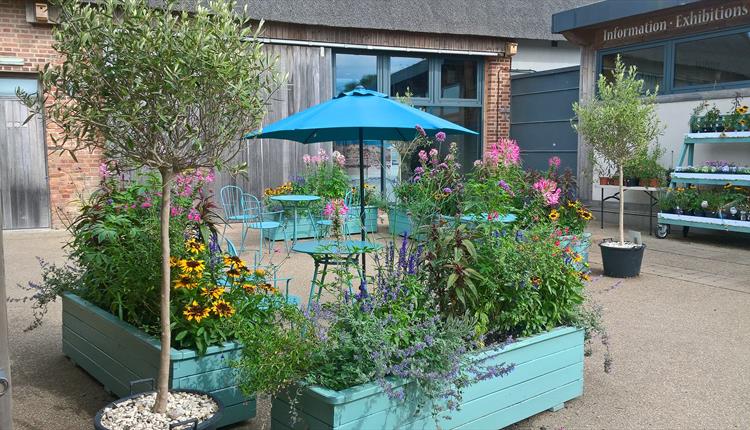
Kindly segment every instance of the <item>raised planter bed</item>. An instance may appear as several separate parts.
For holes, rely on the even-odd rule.
[[[581,395],[583,390],[584,331],[578,328],[563,327],[522,340],[503,348],[490,348],[476,355],[475,359],[485,365],[515,364],[514,370],[505,377],[488,379],[474,384],[464,390],[460,410],[450,413],[450,420],[442,415],[436,423],[429,410],[419,411],[415,399],[409,396],[408,386],[405,400],[400,401],[389,398],[376,382],[365,384],[340,391],[335,391],[313,386],[303,389],[296,406],[298,418],[293,425],[291,417],[292,411],[287,397],[281,396],[273,399],[271,428],[275,430],[300,429],[407,429],[499,429],[546,410],[559,410],[568,401]]]
[[[309,217],[300,211],[297,222],[297,239],[311,238],[315,237],[315,228],[311,223]],[[365,206],[365,212],[366,216],[365,223],[365,228],[368,233],[377,233],[378,207],[374,206]],[[355,235],[360,232],[359,213],[359,208],[351,208],[349,219],[346,224],[348,234]],[[281,228],[272,230],[264,230],[264,238],[271,240],[284,241],[284,232]],[[292,219],[288,217],[286,229],[287,239],[292,241],[294,230]]]
[[[129,381],[147,378],[156,378],[158,373],[160,342],[114,316],[73,294],[65,293],[62,298],[63,314],[63,330],[62,335],[63,353],[103,385],[106,390],[119,397],[130,395]],[[230,342],[220,346],[209,347],[205,355],[199,356],[194,350],[171,350],[170,387],[174,389],[193,389],[205,391],[217,397],[224,405],[223,417],[217,426],[221,427],[246,420],[256,415],[256,398],[244,396],[236,385],[234,369],[230,367],[230,361],[240,357],[242,345]]]

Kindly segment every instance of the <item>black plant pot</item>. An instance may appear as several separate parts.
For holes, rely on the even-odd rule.
[[[630,248],[622,248],[606,246],[602,241],[599,245],[601,251],[605,276],[616,278],[628,278],[638,276],[640,273],[643,257],[646,246],[644,244]]]
[[[217,404],[218,408],[215,414],[208,419],[198,423],[194,420],[190,421],[186,421],[172,426],[192,430],[215,430],[219,421],[222,420],[224,408],[223,403],[213,395],[199,390],[183,389],[177,390],[170,390],[170,392],[183,392],[194,393],[208,396]],[[117,400],[109,404],[96,413],[94,420],[94,426],[95,430],[110,430],[101,424],[101,420],[105,410],[114,405],[135,398],[152,393],[153,391],[148,392],[143,392],[131,395]]]
[[[628,177],[630,178],[625,178],[624,182],[624,186],[633,187],[638,186],[639,184],[639,179],[634,177]]]

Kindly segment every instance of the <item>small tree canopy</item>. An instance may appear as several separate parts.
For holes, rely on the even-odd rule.
[[[573,106],[578,122],[573,124],[574,129],[583,136],[596,154],[603,158],[604,162],[610,163],[618,167],[644,151],[653,140],[661,134],[662,129],[655,111],[655,98],[657,90],[652,93],[643,88],[644,82],[636,76],[638,69],[634,66],[626,67],[618,55],[611,81],[607,80],[604,75],[600,74],[597,84],[598,93],[594,99],[583,105],[576,102]]]
[[[46,120],[61,126],[62,138],[53,138],[55,149],[73,154],[82,149],[103,149],[107,156],[137,167],[168,168],[175,172],[198,167],[212,167],[233,157],[239,148],[238,139],[259,125],[265,113],[267,99],[277,86],[278,76],[273,71],[274,61],[266,55],[247,19],[234,13],[234,2],[211,2],[208,8],[197,6],[195,13],[175,12],[175,3],[171,1],[158,8],[151,8],[139,0],[105,0],[92,4],[71,0],[60,0],[61,13],[58,26],[54,32],[54,49],[63,55],[63,64],[46,65],[40,77],[45,94],[38,96],[18,92],[21,98],[38,112],[46,105]]]

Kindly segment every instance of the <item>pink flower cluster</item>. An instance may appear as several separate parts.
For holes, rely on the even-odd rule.
[[[560,164],[561,166],[561,161],[559,157],[558,156],[554,156],[550,158],[549,157],[548,164],[549,166],[555,168],[559,168]]]
[[[336,216],[345,217],[349,213],[349,209],[346,205],[343,200],[339,199],[335,199],[328,202],[325,207],[323,211],[323,215],[327,218],[332,218]]]
[[[554,206],[559,204],[560,197],[562,190],[558,188],[556,182],[545,178],[541,178],[532,187],[543,195],[548,206]]]
[[[105,179],[111,176],[112,176],[112,172],[111,171],[110,172],[106,163],[101,163],[99,166],[99,173],[102,179]]]
[[[512,139],[500,138],[497,143],[492,144],[489,149],[485,154],[485,160],[491,165],[496,167],[501,163],[505,166],[518,165],[520,162],[520,149],[516,141]]]
[[[312,156],[305,154],[303,157],[303,163],[308,166],[314,165],[316,166],[329,160],[333,160],[337,164],[343,167],[346,161],[344,155],[337,151],[333,151],[330,157],[324,149],[320,149],[317,155]]]
[[[215,174],[213,170],[209,170],[205,172],[200,169],[198,169],[191,173],[190,173],[176,175],[177,195],[181,197],[188,197],[192,196],[195,190],[201,190],[204,185],[213,182],[215,179]]]

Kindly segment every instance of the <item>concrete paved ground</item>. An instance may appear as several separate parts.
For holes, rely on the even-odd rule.
[[[648,247],[641,277],[622,281],[600,277],[601,260],[597,245],[592,247],[591,262],[595,277],[588,289],[592,297],[604,306],[604,319],[609,331],[614,364],[611,375],[602,372],[602,346],[595,343],[593,356],[586,359],[584,396],[568,403],[565,409],[554,413],[546,412],[516,425],[513,429],[713,429],[750,428],[750,286],[750,238],[714,232],[704,233],[692,232],[688,240],[675,235],[666,240],[658,240],[643,233]],[[91,428],[91,416],[111,399],[97,382],[67,360],[61,353],[61,319],[59,302],[53,305],[43,326],[29,333],[21,331],[31,320],[30,304],[26,303],[9,303],[10,335],[14,381],[14,423],[19,430],[56,429],[74,430]],[[60,245],[67,239],[64,231],[14,231],[5,233],[5,260],[9,297],[19,297],[24,294],[15,284],[38,280],[39,270],[35,256],[58,262],[65,261]],[[293,255],[282,266],[281,273],[294,277],[293,292],[306,295],[312,270],[311,261],[306,256]],[[260,399],[258,418],[233,428],[238,429],[268,429],[269,401]],[[597,226],[591,229],[596,239],[615,234],[612,229],[600,230]],[[278,263],[285,257],[282,251],[273,258]]]

